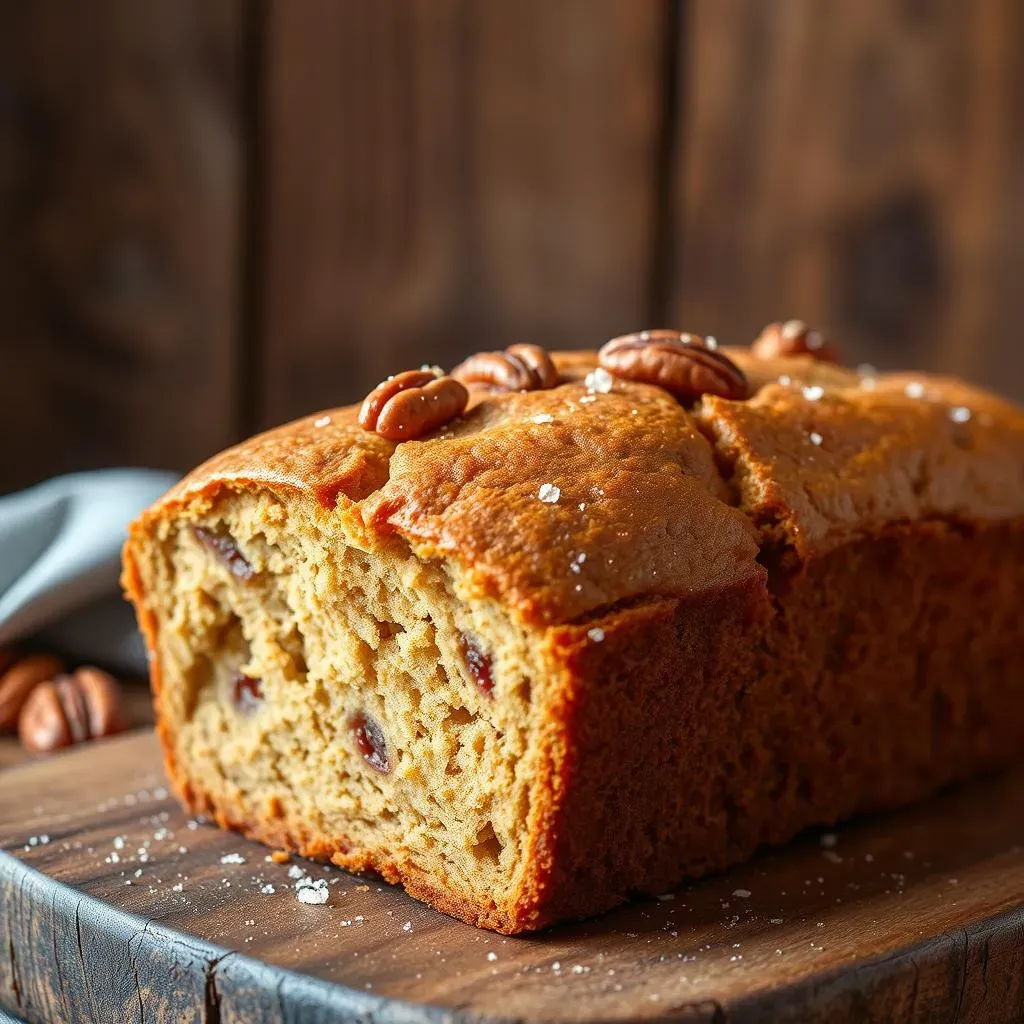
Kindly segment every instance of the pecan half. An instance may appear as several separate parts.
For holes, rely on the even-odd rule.
[[[439,376],[430,370],[415,370],[401,373],[389,378],[376,387],[365,399],[359,414],[359,423],[364,429],[374,430],[386,439],[398,441],[418,438],[458,417],[466,408],[469,396],[464,386],[450,376]]]
[[[24,747],[32,752],[43,753],[124,731],[127,725],[118,685],[112,677],[96,668],[82,667],[72,675],[58,675],[55,679],[41,683],[33,691],[22,711],[19,721],[19,736]]]
[[[751,346],[752,354],[760,358],[789,357],[807,355],[821,361],[838,364],[842,361],[839,349],[824,337],[820,331],[812,329],[802,320],[789,320],[785,322],[774,322],[767,325]]]
[[[658,386],[669,392],[683,404],[695,402],[705,393],[733,400],[743,400],[749,393],[747,379],[737,365],[722,353],[708,348],[699,336],[669,330],[651,330],[623,336],[611,340],[598,352],[599,363],[605,370],[622,379]]]
[[[64,665],[60,658],[47,654],[35,654],[16,660],[12,654],[12,664],[0,676],[0,731],[11,731],[16,729],[19,716],[24,705],[35,688],[42,683],[52,679],[64,671]],[[0,653],[0,660],[5,660],[4,655]]]
[[[530,344],[515,344],[504,350],[480,353],[467,358],[452,371],[452,376],[468,385],[482,385],[494,391],[508,392],[541,390],[555,386],[559,379],[558,371],[547,352],[539,346]]]

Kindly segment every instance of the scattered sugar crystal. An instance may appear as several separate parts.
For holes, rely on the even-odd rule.
[[[906,396],[915,399],[923,398],[925,391],[924,385],[919,382],[914,381],[908,383],[904,389]]]
[[[229,853],[222,856],[220,859],[220,864],[242,864],[246,863],[246,858],[238,853]]]
[[[125,840],[123,836],[118,836],[113,839],[113,845],[116,850],[120,850],[124,849],[125,844]]]
[[[297,897],[300,903],[311,905],[322,905],[326,903],[329,897],[329,893],[326,887],[322,888],[318,888],[311,886],[307,886],[297,889]]]
[[[824,389],[816,385],[803,387],[803,396],[809,401],[818,401],[824,396]]]
[[[705,339],[705,345],[708,349],[713,351],[718,349],[718,342],[715,336],[709,335]]]
[[[774,925],[779,925],[783,924],[783,918],[771,918],[770,923]]]
[[[612,390],[613,384],[613,377],[603,368],[599,367],[587,374],[584,381],[585,385],[589,391],[601,393],[608,393]]]
[[[949,415],[951,420],[956,423],[961,424],[968,422],[971,418],[972,414],[970,409],[962,406],[951,409]]]
[[[783,374],[778,377],[778,382],[780,385],[787,386],[791,385],[793,379],[788,375]]]
[[[603,642],[605,638],[605,631],[599,627],[594,627],[588,630],[588,636],[593,642],[598,643]]]
[[[861,389],[869,391],[875,391],[877,384],[877,379],[871,376],[861,377],[860,384]]]
[[[749,898],[751,895],[751,891],[747,889],[743,888],[738,888],[733,891],[732,896],[739,898]]]
[[[823,439],[821,434],[816,432],[810,432],[809,439],[811,443],[817,446],[821,446]]]
[[[487,960],[491,962],[497,961],[498,958],[495,952],[492,951],[487,953]]]
[[[177,883],[172,886],[172,891],[177,892],[183,892],[183,883]]]
[[[411,921],[406,921],[402,927],[404,932],[411,932],[413,927]]]
[[[579,399],[579,404],[590,404],[596,401],[596,396],[592,394],[583,396]]]
[[[323,427],[328,425],[332,422],[330,416],[324,416],[317,418],[314,422],[314,426],[319,427]]]
[[[260,890],[261,894],[266,895],[270,895],[275,894],[276,890],[273,884],[267,883],[262,886]]]
[[[825,833],[820,838],[820,845],[825,848],[833,848],[837,845],[838,839],[837,835],[834,833]]]
[[[288,877],[295,879],[301,878],[305,876],[305,872],[297,863],[290,866],[288,873]]]
[[[560,488],[556,485],[549,483],[545,483],[540,486],[538,493],[539,500],[545,503],[557,503],[560,498]]]
[[[536,424],[545,424],[553,422],[555,418],[551,415],[546,413],[541,413],[532,417],[532,422]]]

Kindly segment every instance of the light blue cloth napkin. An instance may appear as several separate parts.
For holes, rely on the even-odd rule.
[[[95,662],[142,676],[146,674],[145,654],[130,607],[122,600],[119,587],[120,553],[128,522],[169,488],[177,477],[161,471],[116,469],[79,473],[55,478],[26,491],[0,497],[0,644],[33,636],[83,662]]]

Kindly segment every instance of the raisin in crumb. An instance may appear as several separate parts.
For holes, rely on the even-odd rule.
[[[262,681],[248,676],[240,672],[236,672],[232,678],[232,698],[235,706],[242,713],[251,713],[258,709],[263,703]]]
[[[375,719],[364,713],[356,713],[350,720],[350,726],[360,753],[368,764],[382,774],[388,774],[391,770],[386,741],[381,726]]]
[[[244,581],[250,581],[255,575],[255,570],[243,555],[237,545],[231,537],[219,534],[202,526],[193,526],[192,531],[193,535],[200,544],[209,551],[236,577]]]
[[[470,635],[463,633],[461,639],[464,659],[468,669],[482,692],[489,696],[493,696],[494,684],[492,673],[492,660],[483,650],[476,639]]]

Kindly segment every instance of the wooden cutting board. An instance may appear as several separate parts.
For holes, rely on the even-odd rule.
[[[306,862],[294,868],[328,881],[329,901],[320,907],[299,903],[289,866],[268,862],[264,848],[185,817],[164,789],[156,741],[148,731],[9,770],[0,784],[0,1007],[28,1021],[265,1021],[612,1020],[640,1018],[719,1022],[913,1020],[1010,1021],[1024,1019],[1024,773],[999,776],[954,791],[912,810],[813,835],[741,868],[592,920],[526,938],[507,938],[472,929],[409,899],[400,890]]]

